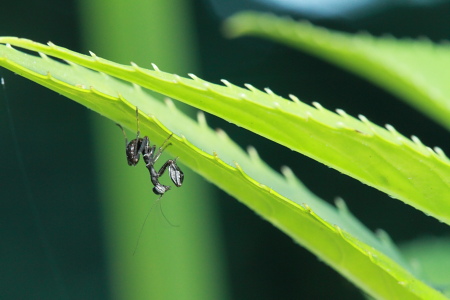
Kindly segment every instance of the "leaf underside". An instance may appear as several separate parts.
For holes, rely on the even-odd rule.
[[[268,112],[285,118],[288,124],[300,123],[300,139],[306,133],[313,140],[308,147],[314,147],[327,136],[335,135],[334,139],[327,140],[328,150],[339,151],[339,144],[352,141],[357,145],[361,156],[365,143],[379,145],[378,149],[369,152],[379,161],[385,147],[396,149],[399,155],[421,158],[445,172],[448,162],[442,154],[434,152],[395,133],[379,128],[367,121],[362,122],[346,115],[339,116],[320,107],[314,108],[299,102],[293,103],[276,96],[254,90],[250,91],[233,86],[221,87],[203,81],[185,79],[166,73],[119,65],[97,58],[88,57],[54,46],[49,47],[28,41],[11,38],[0,38],[0,42],[8,42],[32,50],[45,52],[49,55],[72,62],[65,64],[43,55],[39,58],[16,50],[8,46],[0,45],[0,65],[66,96],[128,128],[135,128],[135,105],[140,109],[141,132],[160,144],[171,131],[175,133],[170,151],[176,152],[182,162],[245,204],[307,248],[370,295],[381,298],[404,299],[446,299],[441,294],[412,276],[387,238],[377,239],[351,215],[341,201],[335,209],[306,190],[288,168],[284,168],[284,177],[271,170],[258,157],[252,148],[247,156],[224,133],[211,131],[201,115],[196,123],[178,111],[170,101],[167,106],[152,98],[143,88],[123,82],[132,82],[148,88],[155,84],[155,90],[169,96],[175,96],[188,103],[197,99],[197,107],[208,106],[206,102],[213,107],[209,112],[223,109],[225,115],[235,112],[234,105],[246,107],[257,114]],[[349,155],[345,155],[349,165],[366,177],[376,178],[378,176],[356,166],[356,160]],[[254,119],[250,116],[238,114],[236,123],[242,126]],[[294,144],[295,137],[284,134],[277,141],[282,144]],[[277,133],[261,124],[262,130],[259,134],[270,136]],[[321,150],[319,156],[328,161],[335,155]],[[82,63],[87,67],[103,73],[94,72],[78,65]],[[105,74],[117,77],[125,81],[120,81]],[[417,169],[424,165],[419,163]]]
[[[292,102],[274,94],[269,90],[262,92],[249,85],[245,89],[232,85],[224,80],[226,86],[221,86],[206,82],[191,74],[192,80],[155,69],[154,71],[141,68],[135,65],[127,66],[113,63],[95,56],[90,57],[50,44],[48,46],[22,39],[4,37],[0,39],[0,43],[8,43],[64,59],[133,83],[181,101],[225,119],[323,163],[384,192],[450,225],[450,165],[449,160],[440,148],[432,149],[423,145],[415,136],[412,141],[400,134],[390,125],[385,129],[372,123],[361,115],[359,120],[348,115],[342,110],[337,110],[338,114],[328,111],[315,102],[315,107],[304,104],[292,96]],[[272,124],[283,124],[286,126],[272,126]]]

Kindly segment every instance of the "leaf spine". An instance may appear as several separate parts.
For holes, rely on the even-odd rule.
[[[342,117],[347,118],[349,117],[347,113],[342,109],[336,109],[337,114],[338,114]]]
[[[198,124],[202,127],[208,127],[205,115],[203,112],[204,111],[198,111],[197,114],[197,120]]]
[[[316,109],[321,111],[324,110],[323,106],[319,103],[314,101],[313,103],[312,101],[312,104]]]
[[[251,146],[248,146],[247,149],[247,151],[251,160],[254,161],[260,161],[260,157],[255,147]]]
[[[264,88],[264,90],[268,95],[272,96],[276,96],[274,92],[270,89],[268,88]]]
[[[248,90],[252,92],[256,92],[258,91],[253,85],[246,83],[244,85]]]
[[[201,81],[199,77],[192,73],[188,73],[188,76],[195,81]]]
[[[158,68],[156,64],[152,63],[151,63],[153,70],[157,72],[161,72],[159,68]]]
[[[224,79],[219,80],[227,87],[231,88],[232,86],[232,84],[228,81]]]
[[[288,95],[289,97],[293,102],[298,104],[302,102],[294,95],[290,94]]]
[[[95,60],[98,61],[99,59],[95,53],[91,51],[89,51],[90,56]]]

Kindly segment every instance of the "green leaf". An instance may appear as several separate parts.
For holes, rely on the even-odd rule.
[[[446,237],[424,237],[419,239],[408,242],[401,245],[401,251],[413,268],[415,273],[420,275],[426,282],[431,282],[448,297],[450,296],[450,278],[448,275],[448,271],[450,268],[450,238]]]
[[[373,124],[362,115],[359,120],[348,115],[342,110],[337,110],[338,114],[328,111],[317,103],[312,107],[301,102],[292,95],[292,102],[274,94],[269,90],[262,92],[249,85],[244,89],[224,81],[226,86],[220,86],[202,80],[191,74],[192,79],[184,78],[155,69],[154,71],[141,68],[135,65],[127,66],[110,62],[94,55],[90,57],[50,44],[48,46],[23,39],[0,37],[0,43],[8,43],[64,59],[142,86],[216,115],[310,157],[380,190],[450,225],[450,162],[440,148],[432,149],[423,145],[417,137],[413,137],[412,141],[401,135],[390,125],[385,129]]]
[[[376,38],[366,33],[356,34],[343,33],[311,25],[307,22],[297,22],[291,19],[277,17],[273,15],[248,12],[243,12],[232,17],[225,23],[225,32],[232,37],[251,35],[263,37],[277,41],[296,48],[340,66],[366,78],[402,98],[410,104],[442,124],[445,128],[450,129],[450,86],[447,81],[450,76],[450,47],[448,43],[437,45],[424,38],[420,40],[403,39],[399,40],[389,36]]]
[[[342,141],[330,139],[328,148],[333,150],[337,147],[331,144],[354,140],[368,142],[376,140],[419,156],[426,160],[424,153],[428,153],[417,145],[397,135],[385,132],[374,134],[373,124],[360,122],[347,116],[341,117],[321,108],[315,109],[301,103],[285,103],[281,98],[256,91],[252,92],[235,87],[221,87],[199,81],[183,79],[158,71],[149,71],[133,67],[126,67],[95,58],[89,58],[60,48],[48,47],[22,40],[7,39],[28,45],[29,49],[42,48],[50,54],[63,59],[71,57],[73,62],[66,64],[55,61],[43,55],[39,58],[15,50],[8,46],[0,45],[0,65],[68,97],[129,128],[135,128],[135,106],[139,107],[142,133],[149,136],[155,143],[160,143],[172,132],[176,133],[171,140],[173,146],[168,149],[180,157],[180,161],[235,197],[297,241],[369,294],[378,298],[401,299],[446,299],[443,295],[412,276],[392,245],[386,237],[379,239],[375,237],[366,229],[347,211],[343,202],[339,201],[337,210],[308,192],[287,167],[283,171],[284,177],[271,170],[258,157],[254,150],[249,151],[250,155],[245,154],[222,131],[216,132],[210,130],[201,114],[197,124],[177,110],[171,102],[163,105],[138,86],[129,84],[123,80],[144,83],[148,80],[161,85],[166,94],[180,94],[188,99],[198,98],[199,106],[209,104],[213,109],[224,108],[226,115],[236,111],[232,105],[245,106],[250,110],[240,122],[247,127],[254,127],[248,124],[258,120],[247,115],[254,111],[256,115],[267,111],[266,123],[273,123],[269,113],[286,117],[282,127],[291,133],[290,126],[296,126],[294,120],[300,122],[303,130],[300,135],[308,133],[311,139],[321,139],[328,134],[333,133],[343,137]],[[79,61],[112,74],[116,73],[122,76],[121,80],[75,65]],[[291,144],[297,137],[284,134],[278,139]],[[444,160],[435,154],[428,154],[432,161],[440,162]],[[356,126],[357,130],[343,124],[334,125],[337,120]],[[258,125],[272,133],[270,129],[259,121]],[[403,143],[390,141],[395,137],[401,138]],[[235,97],[244,91],[247,97]],[[277,101],[276,109],[269,107]],[[326,151],[320,151],[320,155],[328,155]],[[293,111],[287,114],[286,107]]]

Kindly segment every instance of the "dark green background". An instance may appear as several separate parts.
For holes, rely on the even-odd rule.
[[[3,145],[0,149],[1,188],[0,209],[0,299],[109,299],[106,264],[104,260],[99,208],[93,164],[92,144],[96,142],[90,134],[87,109],[23,78],[1,68],[0,73],[6,80],[7,93],[20,148],[14,146],[2,91],[0,106],[0,138]],[[270,87],[278,95],[294,94],[307,103],[317,101],[329,109],[341,108],[353,115],[362,114],[379,125],[391,124],[404,135],[417,135],[427,146],[438,146],[450,154],[450,145],[447,132],[394,97],[361,79],[312,57],[270,42],[253,38],[226,40],[219,30],[223,19],[215,14],[207,1],[192,1],[197,32],[201,77],[216,83],[223,78],[237,85],[249,83],[258,88]],[[220,209],[229,279],[232,299],[288,299],[362,299],[360,292],[338,274],[245,207],[219,190],[217,200]],[[208,117],[211,126],[224,128],[230,136],[243,146],[254,145],[262,157],[277,170],[283,165],[289,165],[299,178],[318,195],[330,202],[337,196],[344,198],[352,212],[371,229],[384,228],[398,243],[418,236],[447,234],[447,227],[407,206],[309,159],[223,121]],[[27,1],[3,1],[0,10],[0,35],[19,36],[42,42],[50,41],[76,51],[81,51],[76,1],[49,1],[39,2]],[[431,6],[409,7],[405,6],[389,7],[374,14],[352,19],[315,19],[312,23],[348,32],[367,31],[375,35],[389,33],[397,37],[426,36],[435,41],[450,38],[450,4],[444,3]],[[251,8],[266,11],[274,11],[269,7],[257,6],[249,1],[234,1],[222,5],[227,13]],[[28,186],[15,155],[19,149],[24,165],[29,182]],[[309,19],[307,15],[289,13],[296,18]],[[122,141],[110,147],[124,147]]]

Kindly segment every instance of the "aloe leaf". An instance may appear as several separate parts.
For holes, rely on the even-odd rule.
[[[396,39],[391,36],[376,38],[366,33],[356,34],[343,33],[315,26],[307,22],[297,22],[291,19],[277,17],[273,15],[250,12],[245,12],[234,15],[225,23],[225,32],[232,37],[251,35],[267,38],[296,48],[340,66],[370,80],[382,87],[390,91],[443,125],[450,130],[450,86],[447,81],[450,76],[450,47],[448,43],[438,45],[433,43],[425,38],[419,40],[405,39]]]
[[[314,107],[302,103],[295,97],[290,101],[274,94],[269,90],[262,92],[249,85],[244,89],[224,81],[226,86],[216,85],[202,80],[193,75],[189,79],[163,72],[155,67],[154,71],[141,68],[135,65],[127,66],[107,61],[96,56],[89,57],[51,44],[45,45],[23,39],[2,37],[0,43],[8,43],[31,50],[39,51],[58,58],[67,60],[136,84],[179,100],[216,115],[310,157],[380,190],[450,225],[450,161],[439,147],[432,149],[423,145],[416,136],[410,140],[400,134],[389,124],[386,129],[373,124],[361,115],[359,120],[348,115],[342,110],[337,110],[337,114],[325,109],[319,103],[314,103]]]
[[[170,132],[176,133],[172,139],[173,147],[168,149],[180,157],[180,161],[235,197],[315,254],[366,292],[376,298],[419,299],[446,299],[443,295],[411,275],[395,248],[386,237],[377,239],[349,213],[342,201],[339,201],[337,210],[308,192],[287,167],[283,169],[284,177],[271,170],[258,157],[254,149],[249,150],[250,155],[245,154],[222,132],[216,133],[209,128],[201,114],[197,123],[184,115],[170,102],[165,106],[150,96],[145,90],[101,73],[95,72],[72,63],[64,64],[41,54],[41,58],[20,52],[8,46],[0,45],[0,65],[68,97],[129,128],[135,128],[135,106],[139,107],[140,112],[141,132],[160,144]]]

